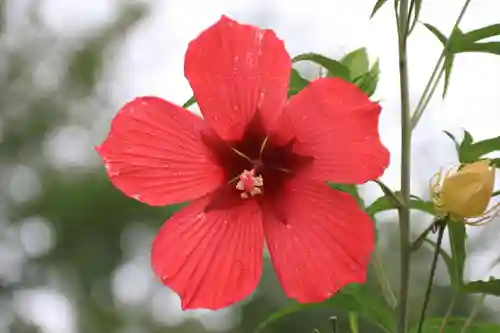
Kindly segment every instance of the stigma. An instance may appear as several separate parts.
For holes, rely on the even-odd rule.
[[[242,191],[240,195],[242,199],[248,199],[249,197],[253,197],[257,195],[262,195],[262,187],[264,184],[262,176],[257,176],[255,169],[249,170],[251,171],[246,170],[239,176],[239,180],[236,185],[236,188],[241,191]]]

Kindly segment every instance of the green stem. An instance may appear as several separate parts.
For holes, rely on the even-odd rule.
[[[354,312],[349,312],[349,324],[351,332],[352,333],[359,333],[358,317],[356,313]]]
[[[433,258],[428,282],[427,287],[425,293],[424,302],[422,308],[419,322],[418,326],[417,333],[421,333],[422,331],[426,313],[434,280],[437,263],[444,233],[446,226],[446,222],[441,222],[439,225],[437,242],[436,244]]]
[[[338,320],[336,316],[332,316],[331,318],[330,316],[330,320],[332,329],[332,333],[339,333],[338,322]]]
[[[450,45],[450,41],[453,34],[458,27],[471,1],[472,0],[466,0],[452,30],[448,38],[441,54],[435,66],[430,78],[413,114],[411,121],[411,126],[413,130],[418,123],[428,103],[432,97],[437,87],[438,83],[442,76],[444,68],[443,66],[446,53]]]
[[[472,323],[479,310],[483,304],[486,297],[486,294],[484,294],[479,297],[479,298],[471,311],[471,312],[466,321],[460,333],[465,333],[468,328]]]
[[[455,303],[458,297],[458,294],[456,293],[454,294],[449,306],[444,318],[440,326],[439,331],[438,333],[443,333],[445,328],[452,313],[454,308]]]
[[[440,72],[442,67],[444,70],[444,65],[445,51],[443,50],[434,68],[430,78],[425,88],[414,112],[412,117],[411,122],[412,129],[414,129],[418,123],[424,111],[434,92],[437,87],[437,83],[440,79],[442,75],[438,75],[438,72]],[[433,87],[433,89],[430,88]]]
[[[386,301],[393,310],[397,304],[397,300],[391,287],[386,274],[381,260],[376,249],[373,254],[373,262],[376,276],[383,294]]]
[[[399,0],[399,19],[397,23],[398,29],[398,42],[400,85],[401,109],[401,134],[402,138],[401,153],[402,158],[401,165],[401,198],[403,205],[398,209],[399,215],[400,247],[400,288],[398,309],[397,314],[398,318],[397,329],[396,333],[405,333],[407,329],[409,282],[410,284],[410,212],[409,208],[410,196],[411,135],[411,130],[409,100],[409,84],[407,62],[407,34],[406,34],[408,22],[408,0]]]

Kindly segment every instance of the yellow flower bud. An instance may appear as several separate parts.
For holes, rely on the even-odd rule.
[[[461,220],[468,224],[476,225],[488,222],[496,215],[498,204],[487,211],[488,206],[492,196],[495,178],[495,170],[490,164],[490,160],[481,160],[476,162],[464,165],[456,170],[454,169],[448,170],[444,176],[444,178],[441,171],[431,179],[431,195],[438,215],[443,216],[449,215],[456,220]]]

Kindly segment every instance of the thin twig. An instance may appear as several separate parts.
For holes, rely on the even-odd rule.
[[[486,294],[482,294],[478,299],[475,304],[462,329],[460,333],[465,333],[470,325],[471,325],[473,321],[479,310],[483,304],[486,297]]]
[[[422,333],[423,326],[425,319],[426,312],[430,298],[431,293],[436,269],[438,260],[445,228],[446,228],[446,221],[441,221],[439,225],[437,242],[436,243],[434,254],[432,262],[431,267],[429,278],[427,286],[425,293],[424,301],[421,312],[418,326],[417,333]]]
[[[454,308],[455,303],[458,297],[458,295],[459,294],[455,293],[451,301],[444,318],[440,326],[439,331],[438,333],[443,333],[445,328],[452,313]]]
[[[338,320],[336,316],[333,316],[329,318],[329,319],[331,323],[332,331],[332,333],[339,333],[338,324]]]
[[[377,250],[375,250],[372,257],[373,261],[375,272],[383,295],[390,307],[394,309],[397,304],[397,300],[395,295],[391,287],[386,274],[381,260]]]

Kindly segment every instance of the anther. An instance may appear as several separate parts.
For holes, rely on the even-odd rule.
[[[264,184],[262,176],[256,176],[256,172],[255,169],[249,170],[251,171],[246,170],[239,176],[239,180],[237,184],[236,183],[236,188],[242,192],[240,195],[242,199],[247,199],[247,198],[262,194],[262,188],[261,188]]]

